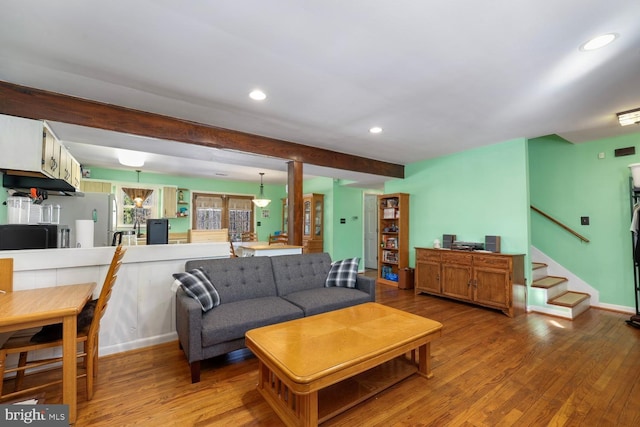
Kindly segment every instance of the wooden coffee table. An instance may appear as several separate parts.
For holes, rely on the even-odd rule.
[[[251,330],[246,333],[246,345],[259,359],[258,390],[283,421],[288,425],[314,426],[327,420],[415,373],[428,378],[432,377],[430,365],[430,342],[441,335],[442,323],[376,303],[367,303],[343,309]]]

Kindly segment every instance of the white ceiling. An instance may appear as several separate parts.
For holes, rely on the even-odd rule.
[[[614,113],[640,107],[640,0],[495,0],[491,2],[411,0],[256,0],[230,1],[113,0],[17,1],[0,0],[0,80],[356,155],[401,164],[410,163],[515,138],[557,134],[577,143],[640,130],[637,126],[621,128]],[[285,182],[285,161],[128,136],[54,123],[52,128],[83,164],[116,167],[115,147],[149,152],[144,170],[258,181],[258,171],[266,171],[265,182]],[[304,165],[305,175],[350,179],[363,185],[379,183],[381,178]],[[620,36],[609,46],[593,52],[581,52],[578,47],[594,35],[616,33]],[[246,95],[256,87],[268,94],[266,101],[254,102]],[[381,126],[385,132],[374,136],[367,131],[372,125]]]

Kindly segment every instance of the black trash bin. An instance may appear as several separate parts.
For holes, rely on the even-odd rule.
[[[410,268],[403,268],[399,270],[399,277],[398,288],[407,290],[414,288],[414,269]]]

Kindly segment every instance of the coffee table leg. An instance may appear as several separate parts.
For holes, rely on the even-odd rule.
[[[306,427],[309,426],[318,426],[318,392],[316,391],[309,394],[300,396],[300,417],[301,425]]]
[[[433,374],[431,370],[430,351],[430,342],[418,347],[418,373],[422,376],[426,378],[432,378]]]

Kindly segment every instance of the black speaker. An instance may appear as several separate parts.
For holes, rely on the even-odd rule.
[[[500,236],[485,236],[485,250],[490,251],[488,252],[500,253]]]
[[[451,249],[453,243],[456,239],[456,235],[445,234],[443,235],[442,244],[442,248],[449,249]]]

